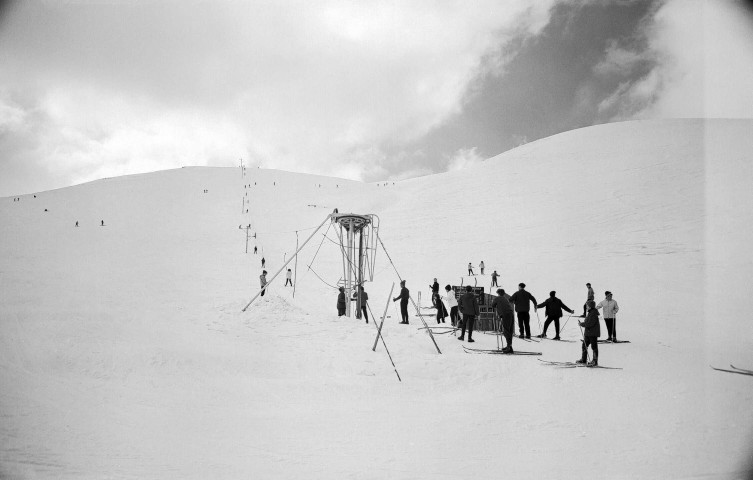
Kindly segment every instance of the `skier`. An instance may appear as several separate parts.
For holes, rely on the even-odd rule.
[[[492,281],[492,287],[494,286],[498,286],[497,279],[499,275],[498,274],[495,269],[494,271],[491,275]]]
[[[472,287],[468,284],[466,287],[466,293],[460,297],[459,303],[460,309],[463,315],[463,323],[461,329],[461,335],[457,338],[462,341],[464,340],[466,329],[468,329],[468,343],[476,342],[472,338],[472,333],[476,316],[479,314],[479,306],[476,297],[472,292]]]
[[[437,286],[436,290],[433,290],[432,295],[432,305],[436,308],[437,312],[436,317],[437,323],[445,323],[445,319],[447,316],[447,311],[444,306],[441,295],[439,293],[438,284],[435,283]]]
[[[599,314],[594,301],[588,301],[586,305],[588,309],[587,315],[584,321],[578,324],[586,329],[583,331],[582,354],[581,358],[574,363],[582,364],[586,364],[587,358],[587,347],[591,345],[593,353],[593,360],[587,363],[588,366],[598,366],[598,338],[600,335],[600,331]]]
[[[530,331],[530,302],[534,303],[534,309],[536,309],[537,302],[533,295],[526,291],[524,283],[519,283],[519,290],[511,296],[511,301],[515,306],[515,310],[517,313],[520,338],[531,338]]]
[[[338,316],[344,316],[346,311],[346,305],[345,290],[343,286],[339,287],[339,291],[337,303]]]
[[[598,309],[603,309],[604,320],[607,327],[609,341],[616,342],[616,314],[619,309],[619,307],[616,301],[612,299],[612,293],[609,291],[605,291],[605,300],[601,301],[596,307]]]
[[[79,227],[79,222],[77,221],[76,220],[75,227]]]
[[[484,275],[484,271],[485,267],[484,261],[482,260],[479,265],[481,275]]]
[[[473,276],[471,275],[476,275],[473,272],[472,268],[472,264],[470,261],[468,264],[468,275]]]
[[[101,220],[101,226],[102,226],[106,225],[104,224],[104,220]]]
[[[514,318],[513,307],[510,301],[510,297],[505,293],[504,289],[498,289],[497,292],[498,296],[492,302],[492,306],[501,320],[502,333],[508,345],[501,350],[505,353],[513,353],[512,340],[514,329]]]
[[[585,304],[583,306],[583,315],[580,316],[584,318],[585,318],[587,310],[587,305],[589,301],[594,301],[595,297],[595,295],[590,283],[586,283],[587,291],[587,300]]]
[[[546,320],[544,324],[543,331],[540,335],[536,336],[540,338],[546,338],[546,332],[550,323],[554,320],[556,335],[553,340],[560,340],[560,319],[563,315],[562,311],[563,309],[572,314],[575,312],[565,305],[561,300],[556,297],[556,291],[550,291],[550,297],[542,303],[536,306],[539,308],[545,307]]]
[[[260,276],[260,281],[262,292],[261,291],[261,296],[265,296],[267,281],[266,277],[267,271],[263,269],[263,273]]]
[[[262,256],[261,263],[262,268],[265,268],[265,258],[263,257]]]
[[[257,254],[257,246],[254,247],[254,252],[252,253]]]
[[[432,292],[438,292],[439,290],[439,285],[437,279],[438,278],[434,278],[434,282],[430,286]]]
[[[288,268],[286,274],[286,281],[285,285],[286,287],[289,283],[291,287],[292,285],[293,287],[292,278],[292,272],[290,268]]]
[[[458,326],[459,317],[458,312],[458,305],[455,292],[450,285],[446,285],[445,289],[446,293],[445,297],[444,297],[446,305],[450,312],[449,316],[450,316],[452,326]]]
[[[408,317],[408,313],[407,309],[409,298],[410,298],[409,291],[406,287],[406,281],[403,279],[400,283],[401,287],[401,291],[398,297],[393,298],[393,302],[400,299],[400,305],[402,321],[399,323],[404,324],[409,324]]]
[[[363,285],[358,285],[357,290],[354,294],[353,298],[356,300],[356,304],[357,312],[356,318],[361,318],[361,313],[363,313],[366,323],[369,323],[368,319],[367,308],[368,295],[365,291]]]

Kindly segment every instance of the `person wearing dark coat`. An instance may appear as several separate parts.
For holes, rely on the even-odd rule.
[[[339,287],[339,291],[337,303],[338,316],[344,316],[346,311],[346,298],[345,291],[344,287]]]
[[[511,296],[511,301],[514,305],[518,317],[519,335],[520,338],[531,338],[530,331],[530,302],[533,302],[535,309],[538,301],[527,290],[526,292],[524,283],[519,283],[519,290]]]
[[[432,292],[438,292],[439,290],[439,284],[436,277],[435,279],[434,277],[434,282],[430,286]]]
[[[590,301],[586,304],[588,312],[584,321],[579,323],[580,326],[584,327],[582,347],[582,354],[581,358],[575,362],[584,365],[587,361],[587,347],[591,345],[593,353],[593,360],[588,362],[588,366],[598,366],[598,339],[600,335],[600,330],[599,313],[594,301]]]
[[[476,297],[472,292],[472,288],[469,284],[466,288],[466,293],[459,298],[459,309],[463,316],[463,321],[461,335],[458,339],[462,341],[464,340],[466,329],[468,329],[468,342],[471,343],[475,341],[471,338],[476,316],[479,314],[479,305]]]
[[[507,345],[502,351],[505,353],[513,353],[512,344],[512,340],[514,329],[514,318],[513,307],[510,301],[510,296],[505,293],[504,289],[498,289],[497,292],[498,296],[494,298],[491,305],[501,320],[502,328],[502,333],[505,338]]]
[[[546,338],[546,332],[551,322],[554,321],[556,334],[553,340],[560,340],[560,318],[563,316],[562,309],[572,314],[575,312],[565,305],[561,300],[556,297],[556,291],[550,291],[550,297],[542,303],[536,306],[539,308],[545,307],[545,312],[546,320],[544,324],[543,332],[536,337],[542,338]]]
[[[401,314],[402,318],[401,324],[409,324],[408,317],[408,313],[407,308],[410,297],[409,290],[405,286],[406,282],[403,279],[400,283],[401,287],[401,291],[398,297],[393,298],[393,302],[399,299],[400,301]]]
[[[357,290],[352,297],[356,300],[357,318],[361,318],[361,312],[365,319],[366,323],[369,323],[368,319],[367,308],[368,295],[365,291],[363,285],[358,285]]]
[[[436,316],[437,323],[446,323],[444,319],[448,316],[446,308],[445,308],[438,290],[438,283],[437,285],[437,289],[433,291],[432,296],[432,302],[437,311]]]

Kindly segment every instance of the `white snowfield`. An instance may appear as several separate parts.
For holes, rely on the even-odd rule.
[[[753,201],[753,120],[674,120],[616,123],[568,132],[519,147],[466,170],[402,181],[370,183],[270,170],[231,168],[189,168],[109,179],[0,202],[0,479],[416,479],[749,478],[753,473],[753,377],[714,371],[708,366],[753,368],[753,325],[748,310],[753,279]],[[375,280],[366,285],[373,314],[380,317],[388,304],[383,336],[403,382],[399,381],[381,342],[374,353],[375,324],[337,316],[335,285],[342,275],[341,254],[327,222],[289,266],[296,271],[295,299],[283,273],[245,313],[240,310],[258,291],[262,255],[270,278],[301,244],[333,210],[380,216],[380,238],[415,299],[421,290],[424,305],[429,304],[429,283],[459,284],[470,263],[485,262],[487,272],[461,281],[489,288],[491,271],[500,273],[500,286],[512,293],[522,281],[540,303],[553,291],[571,308],[581,313],[589,281],[599,302],[610,289],[619,305],[617,336],[633,343],[600,345],[600,364],[624,369],[554,368],[536,360],[572,361],[580,357],[580,344],[545,340],[536,344],[514,339],[514,349],[543,352],[541,357],[467,354],[453,335],[435,335],[440,355],[413,310],[409,325],[400,325],[396,305],[386,299],[397,276],[384,251],[378,251]],[[474,332],[475,348],[497,348],[496,336]],[[579,340],[577,318],[572,318],[562,332],[563,339]],[[539,318],[532,313],[532,333],[539,334]],[[247,225],[251,225],[248,255],[244,253]]]

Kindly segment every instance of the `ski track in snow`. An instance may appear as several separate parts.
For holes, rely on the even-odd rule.
[[[0,415],[0,478],[355,478],[581,478],[586,466],[603,478],[743,478],[750,470],[753,388],[744,376],[712,371],[708,364],[753,366],[751,324],[738,310],[753,279],[749,249],[753,236],[745,221],[753,216],[748,190],[753,171],[746,156],[753,148],[749,121],[623,122],[573,131],[522,146],[467,170],[379,185],[279,171],[230,168],[190,168],[103,180],[69,188],[0,200]],[[296,235],[301,243],[335,206],[340,212],[377,213],[381,220],[380,236],[415,300],[421,290],[425,307],[429,299],[428,285],[435,276],[441,285],[473,282],[488,289],[492,270],[500,272],[500,285],[511,293],[522,280],[541,303],[551,289],[577,313],[583,306],[586,280],[594,284],[598,299],[609,288],[619,303],[618,335],[632,344],[599,344],[601,364],[625,370],[552,368],[534,359],[572,361],[580,356],[580,343],[512,341],[516,349],[543,351],[542,357],[465,354],[455,334],[434,335],[440,355],[411,306],[411,325],[399,325],[397,307],[386,298],[396,274],[382,251],[377,254],[376,278],[366,286],[373,315],[388,314],[382,333],[402,383],[379,341],[375,353],[376,322],[336,317],[334,285],[343,273],[339,249],[319,234],[301,251],[296,268],[296,295],[278,276],[265,295],[241,311],[258,289],[262,254],[270,278],[295,251]],[[474,348],[497,348],[497,337],[476,332]],[[246,226],[250,223],[260,254],[245,254]],[[575,317],[561,333],[566,340],[581,338]],[[465,276],[467,262],[477,265],[486,262],[487,275]],[[545,316],[530,320],[534,336]]]

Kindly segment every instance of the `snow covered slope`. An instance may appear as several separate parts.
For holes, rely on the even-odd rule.
[[[753,178],[751,120],[682,120],[618,123],[572,131],[525,145],[464,171],[378,184],[268,170],[189,168],[112,179],[0,201],[0,478],[499,478],[581,478],[585,467],[601,478],[744,478],[751,470],[753,380],[711,370],[707,364],[753,367],[753,328],[745,315],[753,272],[753,208],[748,191]],[[441,284],[459,284],[469,262],[486,264],[487,276],[463,277],[462,282],[488,287],[493,269],[509,292],[521,281],[542,302],[553,289],[572,309],[581,309],[588,281],[601,299],[608,288],[620,304],[617,335],[633,343],[601,346],[600,363],[624,370],[556,369],[528,357],[467,355],[452,335],[436,335],[440,356],[414,316],[409,326],[398,325],[391,301],[384,336],[402,383],[381,345],[372,353],[375,325],[336,317],[336,283],[342,271],[340,253],[326,224],[298,257],[295,299],[281,276],[246,312],[239,311],[257,291],[262,255],[272,276],[333,209],[380,215],[382,241],[415,298],[420,290],[427,304],[429,284],[436,276]],[[378,253],[375,281],[367,285],[373,314],[381,315],[396,276],[383,251]],[[580,355],[578,343],[516,341],[516,349],[542,351],[542,359],[573,360]],[[476,332],[477,347],[496,347],[496,337]],[[244,254],[247,225],[260,252]],[[562,336],[573,341],[581,335],[572,319]]]

